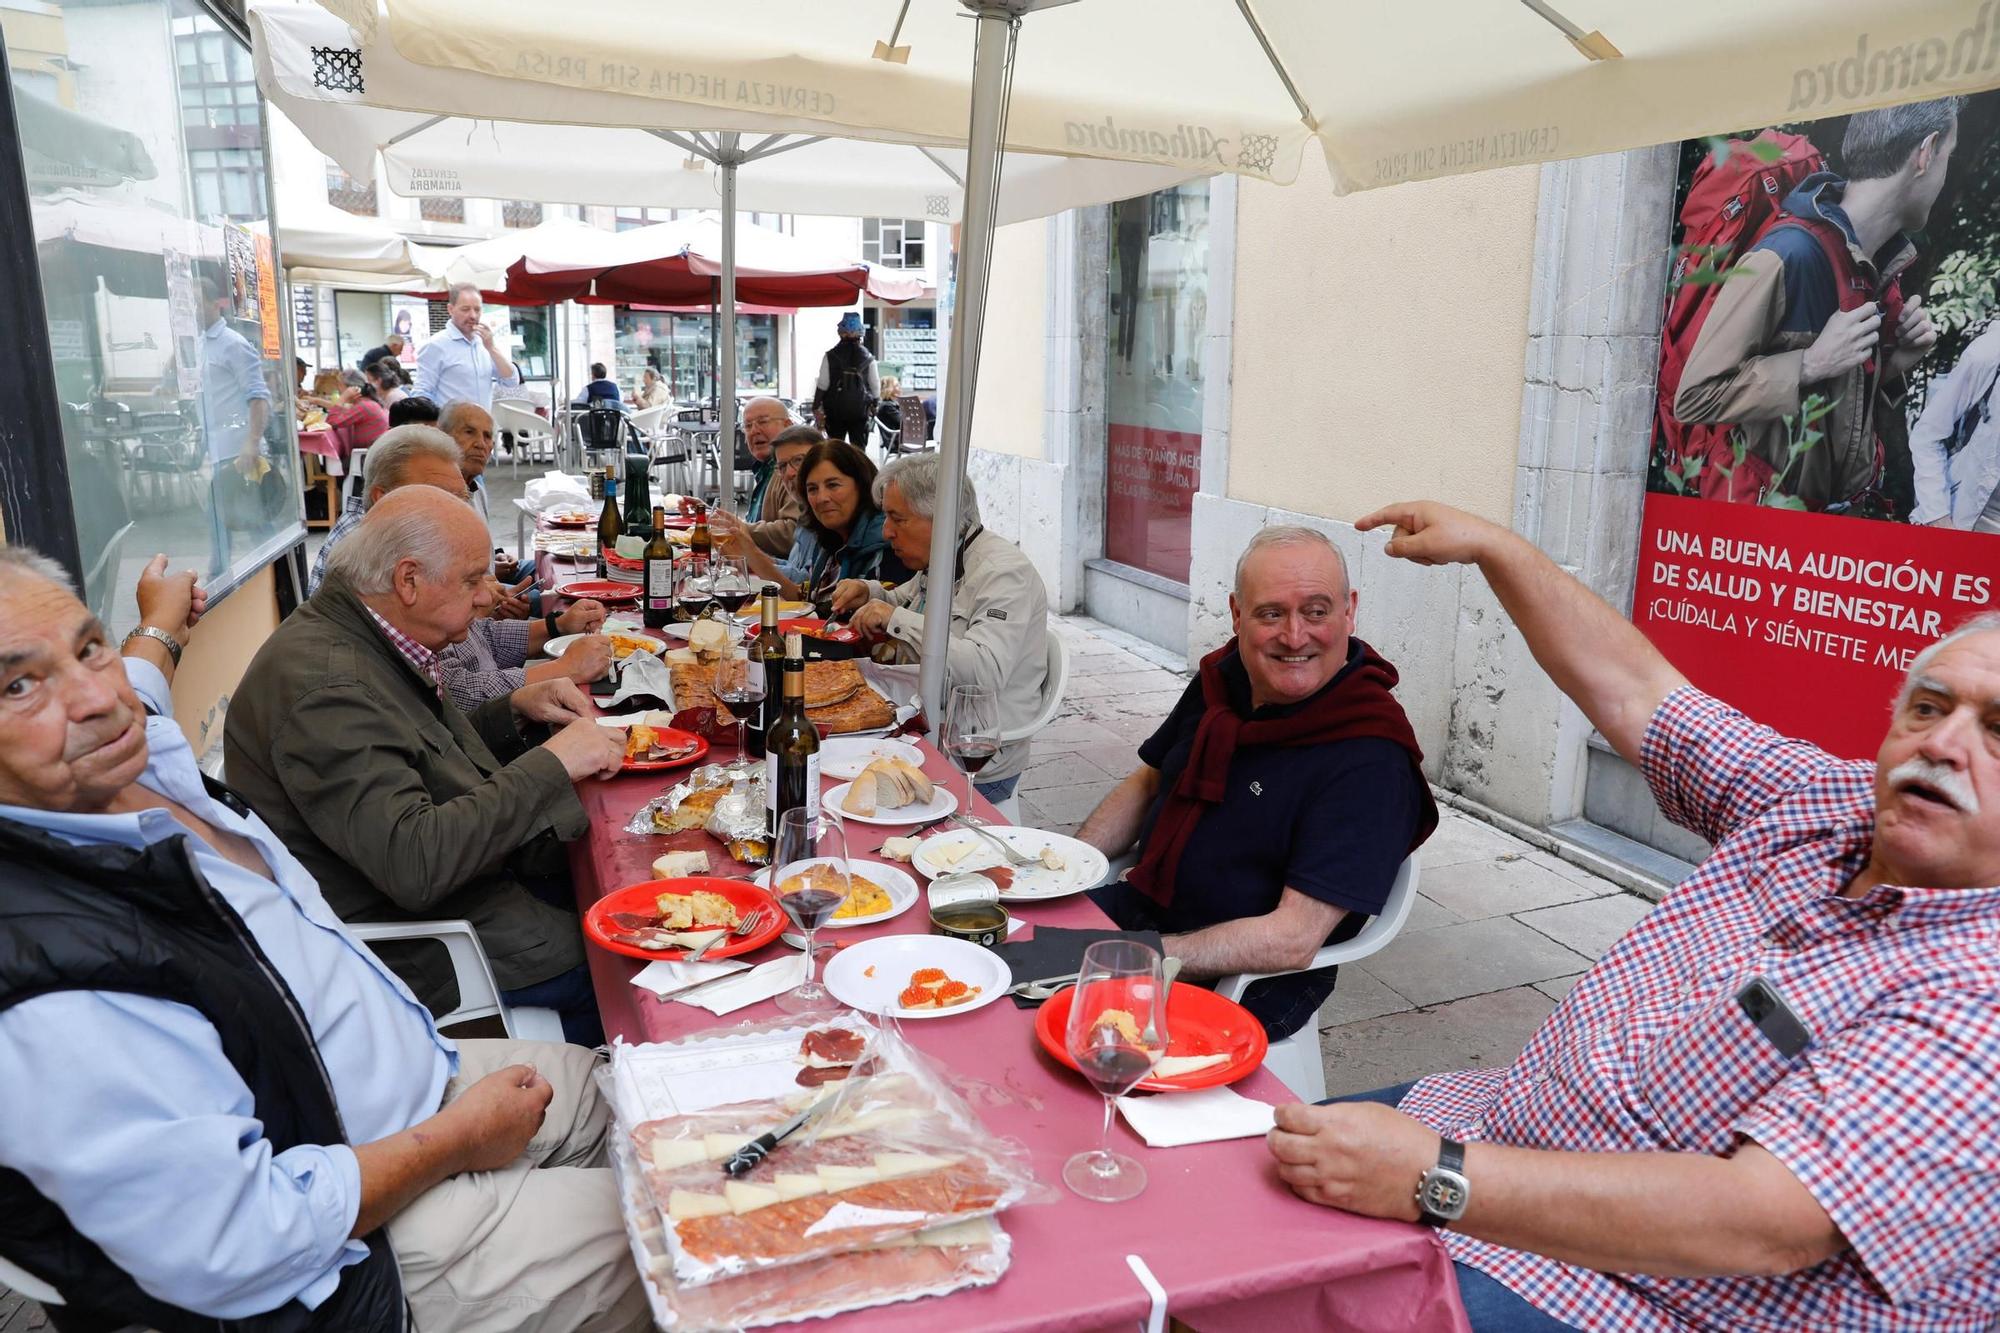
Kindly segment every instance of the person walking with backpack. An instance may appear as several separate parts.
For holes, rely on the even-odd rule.
[[[813,403],[821,431],[830,438],[842,438],[864,450],[873,425],[876,404],[881,398],[881,385],[876,360],[862,342],[863,325],[859,313],[851,311],[844,313],[837,324],[838,342],[824,354],[818,375]]]
[[[1676,292],[1661,366],[1662,426],[1671,453],[1701,462],[1695,489],[1706,498],[1893,518],[1893,506],[1881,491],[1886,459],[1875,425],[1885,387],[1902,378],[1935,344],[1938,334],[1919,298],[1904,300],[1898,278],[1916,256],[1909,234],[1922,229],[1942,188],[1958,131],[1958,101],[1949,98],[1860,113],[1849,119],[1840,154],[1846,177],[1815,169],[1792,187],[1776,215],[1723,278],[1693,295],[1693,319],[1677,322],[1686,285]],[[1717,218],[1732,223],[1790,181],[1754,168],[1744,188],[1724,201]],[[1689,214],[1702,187],[1698,178],[1684,215],[1683,250],[1703,239]],[[1809,422],[1804,407],[1812,396],[1821,399],[1825,415]],[[1754,143],[1734,145],[1729,164],[1754,153]],[[1802,161],[1819,166],[1809,144]],[[1797,156],[1788,150],[1778,166],[1791,165]]]
[[[1995,384],[2000,382],[2000,324],[1993,324],[1972,340],[1951,372],[1932,380],[1922,412],[1910,433],[1916,502],[1909,522],[1990,533],[2000,532],[2000,424],[1994,421]]]

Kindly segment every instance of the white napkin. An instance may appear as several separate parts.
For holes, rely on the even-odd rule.
[[[619,689],[601,706],[610,712],[626,705],[631,697],[642,694],[671,702],[673,696],[671,670],[653,654],[635,653],[628,659],[619,675]]]
[[[1172,1147],[1265,1135],[1274,1125],[1274,1107],[1242,1096],[1224,1085],[1195,1091],[1119,1098],[1115,1104],[1129,1125],[1150,1147]]]
[[[736,959],[689,963],[663,959],[651,962],[631,979],[633,984],[663,997],[732,973],[746,970],[751,965]]]
[[[619,615],[607,615],[599,632],[607,634],[615,632],[621,632],[634,635],[640,634],[643,628],[641,622]]]
[[[714,983],[677,1001],[721,1016],[773,997],[802,983],[805,977],[805,957],[799,954],[768,962],[745,972]]]

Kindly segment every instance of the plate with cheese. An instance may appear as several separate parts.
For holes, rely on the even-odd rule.
[[[1100,850],[1073,837],[1030,828],[989,824],[983,829],[1035,863],[1027,866],[1012,865],[990,842],[971,830],[960,828],[938,833],[924,840],[910,859],[913,868],[929,880],[948,874],[977,873],[996,884],[1001,902],[1035,901],[1065,897],[1098,886],[1109,874],[1109,862]]]

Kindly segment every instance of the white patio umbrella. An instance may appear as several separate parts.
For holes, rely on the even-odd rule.
[[[293,199],[281,202],[278,213],[282,260],[288,281],[301,284],[320,284],[355,290],[390,292],[425,289],[438,281],[415,245],[394,229],[374,219],[359,217],[319,201]]]
[[[607,0],[563,10],[524,0],[322,0],[364,35],[383,25],[400,55],[419,64],[516,79],[578,94],[608,92],[790,117],[799,131],[918,141],[948,136],[968,146],[958,317],[953,327],[942,443],[946,471],[931,567],[949,570],[977,362],[1002,149],[1121,160],[1291,182],[1308,141],[1318,141],[1338,191],[1627,148],[1991,87],[2000,82],[1988,0],[1763,0],[1749,7],[1732,0],[1365,0],[1155,0],[739,0],[726,6]],[[946,617],[926,621],[922,696],[934,717],[942,688]]]

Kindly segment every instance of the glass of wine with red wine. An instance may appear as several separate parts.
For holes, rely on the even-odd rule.
[[[687,615],[690,624],[699,618],[713,600],[713,586],[712,577],[707,561],[690,558],[681,572],[676,590],[677,603],[682,612]]]
[[[832,994],[818,981],[814,944],[817,929],[830,918],[847,897],[849,867],[845,832],[841,821],[829,811],[800,807],[782,812],[773,851],[770,887],[789,918],[805,935],[805,978],[799,986],[776,997],[777,1008],[788,1014],[823,1012],[839,1006]]]
[[[952,687],[946,709],[942,748],[949,759],[966,777],[966,793],[959,817],[968,823],[984,823],[973,812],[973,785],[975,775],[992,761],[1000,748],[997,699],[993,691],[984,687],[962,685]]]
[[[1086,948],[1071,1001],[1066,1030],[1066,1049],[1082,1073],[1105,1100],[1099,1147],[1072,1156],[1061,1171],[1065,1184],[1081,1197],[1102,1202],[1120,1202],[1135,1197],[1145,1189],[1148,1176],[1139,1161],[1109,1149],[1109,1134],[1115,1101],[1151,1072],[1169,1042],[1162,954],[1149,946],[1132,940],[1103,940]]]
[[[750,706],[763,702],[767,692],[766,668],[764,662],[750,660],[747,649],[735,648],[725,653],[714,669],[713,691],[719,701],[727,705],[738,722],[737,758],[731,769],[744,776],[763,767],[749,759],[745,745],[747,718]]]
[[[711,576],[710,583],[713,600],[734,618],[757,593],[758,581],[752,578],[745,556],[724,554],[719,551],[710,559]]]

